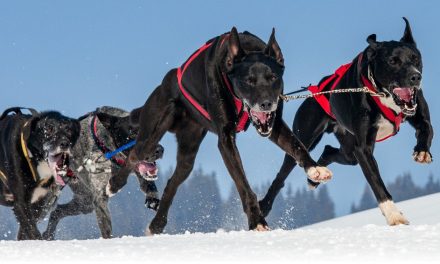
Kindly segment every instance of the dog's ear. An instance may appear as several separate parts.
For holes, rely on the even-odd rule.
[[[140,108],[133,109],[130,113],[129,119],[130,123],[133,127],[137,127],[139,126],[141,110],[142,110],[142,107],[138,107]]]
[[[366,40],[369,44],[369,48],[367,50],[367,56],[368,60],[372,60],[375,56],[376,54],[376,50],[378,46],[378,44],[376,40],[376,34],[372,34],[368,36]]]
[[[375,48],[377,47],[376,34],[372,34],[368,36],[366,40],[369,43],[370,47]]]
[[[120,118],[106,113],[100,112],[96,113],[96,114],[99,120],[104,126],[106,129],[110,129],[116,125],[119,121]]]
[[[232,69],[232,68],[234,61],[239,59],[244,56],[244,52],[241,46],[238,33],[236,28],[234,26],[231,30],[229,37],[228,46],[228,53],[226,59],[226,66],[228,70]]]
[[[404,20],[406,25],[405,30],[403,36],[400,40],[402,42],[412,44],[415,46],[416,46],[416,43],[412,35],[412,31],[409,22],[406,17],[403,17]]]
[[[276,59],[278,63],[284,65],[284,60],[283,55],[279,46],[275,38],[275,27],[274,29],[273,27],[272,32],[267,45],[265,49],[264,53]]]

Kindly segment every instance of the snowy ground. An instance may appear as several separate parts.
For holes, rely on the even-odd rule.
[[[374,209],[295,230],[276,230],[264,233],[241,231],[204,234],[165,235],[138,238],[126,237],[108,240],[91,240],[55,241],[51,242],[41,241],[0,241],[0,255],[1,263],[59,262],[120,263],[190,263],[316,263],[440,263],[440,193],[400,203],[399,207],[411,222],[410,226],[387,227],[378,209]]]

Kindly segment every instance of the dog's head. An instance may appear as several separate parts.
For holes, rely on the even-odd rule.
[[[284,62],[281,50],[275,38],[275,31],[273,30],[269,40],[264,50],[258,51],[245,51],[241,46],[238,32],[235,27],[231,31],[229,36],[227,54],[224,62],[228,77],[232,84],[234,92],[245,104],[245,108],[249,113],[253,124],[261,136],[270,136],[274,122],[279,99],[283,89],[283,82]]]
[[[98,112],[97,115],[98,118],[105,128],[109,133],[117,147],[119,147],[135,139],[137,136],[139,129],[139,125],[138,123],[140,108],[134,109],[130,115],[122,116],[118,116],[102,112]],[[140,162],[137,168],[139,172],[146,180],[151,181],[157,179],[158,170],[156,160],[163,158],[164,149],[162,145],[158,144],[155,151],[152,156],[147,158],[147,160]]]
[[[103,112],[97,112],[96,114],[99,120],[105,128],[108,131],[116,146],[121,146],[136,138],[139,129],[137,126],[133,126],[130,121],[130,117],[127,112],[127,115],[121,116],[111,114]]]
[[[400,108],[405,115],[411,116],[415,114],[417,105],[416,101],[418,89],[421,89],[422,69],[422,58],[414,40],[408,19],[404,18],[406,26],[403,36],[399,41],[388,41],[380,42],[376,41],[376,34],[370,35],[367,39],[369,46],[366,51],[372,76],[378,88],[388,96],[392,96],[394,101]]]
[[[32,153],[40,153],[41,158],[46,159],[57,184],[60,185],[65,185],[65,183],[75,176],[69,167],[71,160],[71,150],[78,139],[80,132],[80,125],[77,120],[64,116],[58,112],[52,111],[48,111],[32,118],[30,122],[29,136],[27,144]]]

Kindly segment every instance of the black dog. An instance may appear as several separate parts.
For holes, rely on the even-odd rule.
[[[365,93],[353,93],[333,94],[328,97],[323,95],[308,99],[300,106],[294,119],[293,130],[308,149],[313,149],[319,142],[324,132],[334,133],[340,144],[339,149],[327,145],[318,162],[321,166],[326,166],[333,162],[350,165],[360,164],[361,168],[377,199],[379,206],[389,225],[405,224],[409,223],[394,204],[381,178],[373,152],[376,141],[381,141],[397,133],[401,122],[408,121],[416,130],[417,143],[414,149],[414,160],[420,163],[428,163],[432,161],[430,150],[433,133],[428,106],[425,100],[420,86],[422,75],[422,58],[413,38],[409,22],[404,18],[406,25],[404,34],[400,41],[377,42],[374,34],[367,38],[369,46],[349,64],[340,67],[335,74],[324,78],[319,85],[308,87],[313,92],[325,90],[360,87],[366,86],[371,91],[378,93],[382,97],[374,97]],[[296,164],[294,160],[286,155],[283,165],[265,197],[260,203],[266,216],[269,212],[276,196],[282,187],[284,181]],[[309,180],[310,187],[317,187],[317,183]]]
[[[105,106],[98,109],[80,118],[81,130],[79,139],[72,152],[74,157],[75,173],[79,181],[70,182],[69,186],[74,194],[72,200],[65,204],[58,205],[55,210],[51,213],[47,229],[42,238],[52,240],[55,236],[56,226],[63,217],[83,214],[87,214],[95,211],[99,228],[103,238],[111,238],[112,230],[110,213],[108,207],[108,197],[105,193],[105,188],[112,174],[117,173],[121,167],[125,166],[125,156],[129,154],[127,150],[121,152],[109,159],[105,158],[104,154],[114,150],[132,140],[134,140],[138,132],[138,127],[132,126],[129,120],[129,113],[123,110],[117,108]],[[136,175],[139,181],[141,189],[147,196],[146,205],[150,208],[156,210],[158,205],[157,193],[157,189],[154,181],[157,176],[157,170],[155,162],[149,163],[150,169],[143,175],[137,172]],[[161,158],[163,154],[163,148],[159,145],[157,148],[155,159]]]
[[[283,88],[282,76],[284,71],[283,56],[273,32],[267,45],[257,37],[247,32],[239,34],[234,27],[231,32],[212,39],[192,55],[182,67],[170,71],[165,77],[162,83],[150,96],[140,111],[140,129],[136,145],[129,157],[130,167],[137,167],[155,151],[155,147],[166,131],[170,131],[176,134],[178,146],[177,166],[164,191],[158,210],[147,231],[154,234],[161,233],[166,224],[168,211],[178,187],[190,174],[200,144],[208,131],[218,134],[218,146],[225,164],[238,189],[248,221],[249,229],[268,230],[267,224],[261,212],[255,195],[247,181],[235,141],[236,133],[246,129],[251,121],[261,136],[268,137],[290,155],[294,157],[314,181],[328,180],[332,174],[325,168],[317,166],[301,143],[289,129],[282,119],[282,105],[279,99]],[[114,193],[126,183],[125,173],[121,173],[110,179],[108,193]]]
[[[75,120],[64,116],[57,112],[52,111],[44,112],[40,114],[33,110],[31,115],[22,114],[21,109],[17,107],[6,110],[0,118],[0,204],[13,207],[14,212],[19,223],[18,239],[41,239],[41,235],[37,227],[37,221],[44,217],[55,202],[62,187],[74,176],[73,172],[69,167],[71,160],[71,150],[79,136],[80,124]]]

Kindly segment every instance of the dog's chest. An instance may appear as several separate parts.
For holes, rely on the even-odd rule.
[[[40,179],[43,179],[48,178],[52,176],[52,171],[49,166],[47,162],[45,161],[40,161],[37,166],[37,171]]]
[[[382,115],[380,115],[380,117],[377,123],[377,125],[378,131],[376,136],[376,140],[382,140],[390,136],[391,135],[395,134],[395,128],[393,123],[392,123]],[[397,115],[401,113],[401,109],[394,101],[391,95],[386,97],[380,97],[380,102],[385,106],[390,109]]]
[[[381,140],[389,136],[394,134],[394,125],[388,120],[381,115],[379,121],[378,120],[377,125],[378,131],[376,136],[376,140]]]

